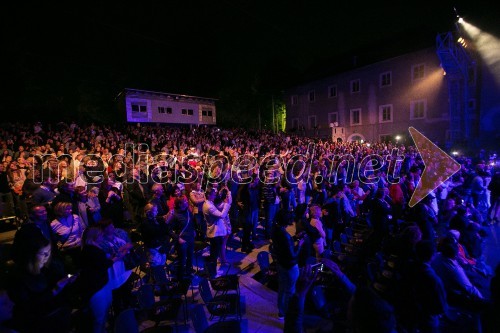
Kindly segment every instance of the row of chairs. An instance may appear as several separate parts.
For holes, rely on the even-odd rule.
[[[176,285],[171,286],[165,298],[158,297],[155,284],[142,284],[136,292],[137,300],[137,306],[126,310],[118,315],[115,321],[115,333],[134,333],[138,332],[139,323],[146,320],[154,322],[154,326],[140,332],[171,332],[178,327],[178,320],[182,309],[184,309],[183,314],[184,324],[187,324],[188,311],[196,332],[215,332],[221,329],[230,332],[239,332],[239,325],[241,318],[241,312],[239,283],[236,275],[228,275],[213,279],[202,278],[199,283],[199,292],[203,301],[203,305],[199,304],[191,306],[189,312],[186,295],[189,285],[185,284],[184,286]],[[211,320],[218,318],[219,323],[215,325],[209,325],[204,310],[207,310]],[[173,322],[174,326],[159,325],[163,322]],[[226,323],[226,319],[230,316],[235,318]],[[198,305],[202,306],[201,313]]]
[[[127,309],[123,321],[130,320],[131,314],[141,322],[145,320],[152,321],[154,325],[151,330],[156,327],[164,328],[166,332],[177,329],[179,319],[183,318],[185,326],[190,316],[194,326],[198,325],[198,320],[193,317],[201,318],[200,314],[193,310],[188,301],[188,292],[191,287],[193,304],[195,292],[192,279],[185,279],[176,277],[175,261],[164,267],[164,271],[155,273],[144,259],[134,270],[137,280],[135,293],[137,300],[136,306],[132,309]],[[204,304],[202,309],[208,312],[210,320],[215,318],[222,322],[226,322],[226,317],[233,316],[238,323],[242,317],[241,312],[239,278],[238,274],[229,274],[229,265],[224,275],[215,278],[217,266],[204,261],[202,272],[198,261],[202,252],[210,245],[206,242],[197,241],[195,245],[195,264],[197,279],[201,276],[198,286],[199,293]],[[138,232],[132,232],[135,245],[145,253],[144,245]],[[160,324],[164,322],[172,322],[174,326],[165,326]],[[121,320],[120,314],[115,319],[116,327]],[[220,324],[215,327],[226,327],[225,324]],[[198,327],[197,332],[205,331]],[[150,279],[144,279],[147,275]],[[235,329],[230,332],[237,332]],[[211,325],[207,325],[206,330]],[[122,331],[115,330],[117,333]]]
[[[194,304],[190,309],[190,317],[192,320],[193,326],[196,333],[217,333],[221,332],[234,333],[241,333],[241,325],[239,320],[231,320],[221,321],[209,324],[204,308],[202,304]],[[128,308],[119,314],[115,322],[114,329],[114,333],[170,333],[175,331],[171,326],[159,326],[151,327],[140,330],[139,327],[136,310],[132,308]]]

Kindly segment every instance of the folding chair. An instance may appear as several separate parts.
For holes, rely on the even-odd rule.
[[[143,312],[149,320],[155,322],[155,326],[158,326],[161,321],[174,321],[176,327],[177,327],[178,317],[180,309],[183,303],[182,299],[177,297],[171,297],[157,301],[155,298],[155,287],[151,284],[143,284],[137,292],[137,299],[139,307],[139,310]]]
[[[192,307],[190,311],[190,315],[196,333],[217,333],[221,332],[228,333],[241,333],[241,328],[240,321],[234,320],[220,321],[209,325],[205,312],[204,308],[201,304],[197,304]]]
[[[114,325],[114,333],[169,333],[173,332],[172,327],[168,326],[159,326],[147,328],[143,330],[139,331],[139,324],[136,318],[135,309],[130,308],[123,311],[116,317]]]
[[[203,301],[205,304],[210,315],[210,321],[215,317],[219,317],[221,321],[225,319],[228,315],[232,315],[236,316],[238,320],[241,319],[240,304],[240,299],[239,294],[234,293],[226,294],[222,294],[214,296],[210,287],[208,279],[202,278],[199,284],[199,291]]]

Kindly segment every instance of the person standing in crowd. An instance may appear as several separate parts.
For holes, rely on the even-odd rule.
[[[5,170],[5,167],[3,163],[0,163],[0,202],[3,206],[3,213],[2,211],[3,216],[15,216],[14,201],[11,189],[9,183],[8,174]]]
[[[278,296],[278,318],[283,320],[287,311],[289,299],[295,292],[295,285],[299,276],[298,257],[301,248],[304,242],[304,238],[301,238],[296,245],[286,228],[293,222],[288,211],[283,210],[279,210],[276,215],[276,225],[273,231],[272,237],[273,247],[277,261],[278,267],[278,279],[279,283]]]
[[[97,226],[92,226],[86,232],[85,240],[82,248],[81,263],[81,270],[78,276],[76,283],[82,298],[83,304],[87,305],[91,315],[92,333],[102,333],[106,332],[105,327],[108,315],[112,302],[112,295],[109,283],[108,270],[112,265],[114,261],[120,259],[116,257],[109,258],[101,246],[104,236],[102,230]]]
[[[131,206],[132,212],[132,217],[136,223],[142,220],[143,212],[149,196],[148,190],[146,184],[142,181],[140,171],[138,168],[132,168],[132,175],[131,179],[127,183],[125,189],[128,195],[128,199]]]
[[[259,178],[253,174],[249,183],[240,184],[237,195],[237,203],[242,212],[241,217],[242,215],[243,229],[242,245],[241,252],[250,253],[255,247],[254,243],[257,239],[257,228],[260,204],[259,189]]]
[[[266,171],[265,180],[261,185],[261,197],[264,201],[263,206],[264,207],[265,223],[264,227],[265,233],[265,238],[270,240],[273,225],[276,213],[280,202],[279,196],[278,183],[277,185],[278,180],[275,176],[273,171]]]
[[[172,209],[168,214],[168,219],[157,219],[157,208],[154,204],[148,203],[144,208],[144,212],[145,218],[140,226],[140,230],[147,253],[147,260],[151,269],[151,277],[156,281],[165,281],[165,265],[168,253],[170,252],[170,227],[168,223],[174,213]]]
[[[195,220],[195,224],[197,233],[197,237],[199,240],[203,240],[206,238],[206,234],[207,226],[203,216],[203,204],[205,201],[205,195],[202,189],[202,185],[201,181],[197,181],[193,190],[189,194],[189,200],[190,208]]]
[[[211,188],[205,193],[206,199],[202,209],[203,211],[204,217],[207,223],[207,237],[210,243],[210,251],[209,262],[213,265],[217,265],[217,260],[220,256],[223,242],[223,238],[226,234],[226,228],[224,220],[228,215],[229,210],[231,206],[232,200],[230,195],[228,195],[221,205],[223,210],[220,210],[216,207],[214,202],[217,196],[217,189]]]
[[[376,192],[375,198],[371,204],[371,214],[370,216],[374,231],[374,239],[379,245],[383,239],[389,232],[393,223],[392,218],[392,208],[386,199],[386,193],[384,188],[378,188]]]
[[[9,165],[7,172],[10,185],[11,183],[12,195],[13,195],[15,211],[17,216],[22,217],[26,217],[28,213],[26,203],[22,195],[23,191],[22,192],[23,185],[26,179],[26,171],[18,166],[18,164],[16,161],[12,161]]]
[[[500,221],[500,169],[496,169],[493,173],[491,181],[488,185],[488,189],[490,192],[490,199],[491,205],[488,212],[487,221],[491,224],[498,224]]]
[[[232,227],[230,218],[231,214],[231,208],[228,214],[224,219],[223,217],[225,228],[225,236],[223,236],[220,254],[220,264],[227,264],[226,249],[228,240],[232,235]],[[228,196],[232,197],[231,193],[228,189],[227,186],[223,186],[218,193],[216,199],[214,203],[216,205],[217,209],[222,210],[224,201],[226,200]]]
[[[122,198],[121,193],[116,187],[110,187],[104,180],[100,187],[99,198],[99,202],[101,206],[101,215],[103,219],[107,217],[112,219],[115,226],[120,227],[124,227],[124,201]]]
[[[321,220],[322,215],[322,211],[320,206],[316,205],[312,205],[309,209],[310,219],[310,225],[317,230],[318,237],[313,240],[313,247],[315,251],[316,257],[317,259],[321,258],[325,249],[325,244],[326,234],[323,228],[323,224]]]
[[[176,184],[171,188],[171,192],[168,198],[167,204],[169,209],[169,210],[173,210],[175,205],[175,200],[180,197],[183,196],[182,192],[178,184]]]
[[[177,276],[179,280],[186,278],[190,278],[193,272],[194,243],[196,234],[195,227],[195,219],[189,208],[187,197],[183,196],[176,199],[174,207],[174,213],[172,219],[170,220],[171,230],[170,234],[175,244],[177,253],[178,265]]]
[[[167,204],[167,199],[164,193],[163,185],[162,184],[154,183],[151,188],[152,197],[149,201],[149,202],[154,204],[157,208],[158,209],[158,213],[157,217],[159,218],[163,218],[165,219],[170,209]]]

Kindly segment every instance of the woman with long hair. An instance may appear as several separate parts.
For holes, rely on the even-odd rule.
[[[67,286],[74,281],[75,277],[65,275],[61,267],[54,264],[51,259],[52,249],[51,242],[46,238],[34,227],[17,232],[13,244],[13,252],[14,268],[9,274],[7,290],[11,299],[14,303],[13,320],[13,327],[20,332],[69,332],[71,309],[69,305],[68,290]]]
[[[78,289],[80,292],[83,300],[90,310],[92,326],[92,332],[97,333],[105,332],[105,326],[108,312],[112,302],[112,295],[108,275],[108,269],[118,260],[120,260],[120,256],[108,257],[106,253],[101,246],[104,234],[101,228],[95,226],[87,229],[85,233],[85,240],[82,248],[81,265],[81,269],[78,280]]]

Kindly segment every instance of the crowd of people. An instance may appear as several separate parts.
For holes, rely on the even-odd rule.
[[[260,239],[271,244],[271,251],[277,263],[279,282],[277,316],[285,319],[285,331],[301,330],[305,296],[317,272],[311,274],[310,263],[322,263],[347,290],[350,298],[362,298],[390,312],[376,317],[352,313],[364,325],[384,316],[387,320],[379,331],[437,332],[449,305],[486,315],[494,305],[498,307],[498,291],[489,287],[495,276],[494,269],[485,263],[483,250],[489,227],[500,220],[500,177],[493,152],[480,151],[478,156],[456,156],[462,168],[451,179],[441,179],[438,172],[432,180],[439,187],[411,209],[408,203],[425,167],[422,155],[428,154],[410,145],[375,142],[337,142],[262,131],[224,130],[214,127],[187,128],[155,126],[82,126],[73,124],[4,124],[0,130],[0,196],[3,217],[15,217],[20,224],[11,252],[13,263],[0,287],[14,304],[9,327],[20,332],[51,331],[67,332],[72,324],[71,308],[78,306],[91,320],[93,332],[105,332],[110,306],[116,311],[127,303],[127,296],[132,292],[130,254],[134,244],[131,233],[134,229],[143,245],[148,279],[163,282],[166,272],[165,266],[173,257],[176,263],[173,274],[177,280],[190,280],[193,275],[194,246],[196,241],[209,244],[208,262],[216,267],[227,263],[226,243],[237,234],[242,252],[251,253]],[[363,287],[370,276],[365,268],[377,258],[391,258],[397,258],[397,290],[382,293],[379,281],[370,283],[380,287],[375,295]],[[410,295],[411,306],[404,305],[396,295]],[[356,227],[362,227],[364,236],[346,235]],[[348,244],[352,254],[339,259],[338,253],[347,251]],[[484,327],[496,318],[484,315]],[[296,233],[290,235],[290,224],[295,225]],[[410,321],[408,313],[421,313]],[[435,164],[435,171],[448,167]],[[351,264],[346,257],[357,259]]]

